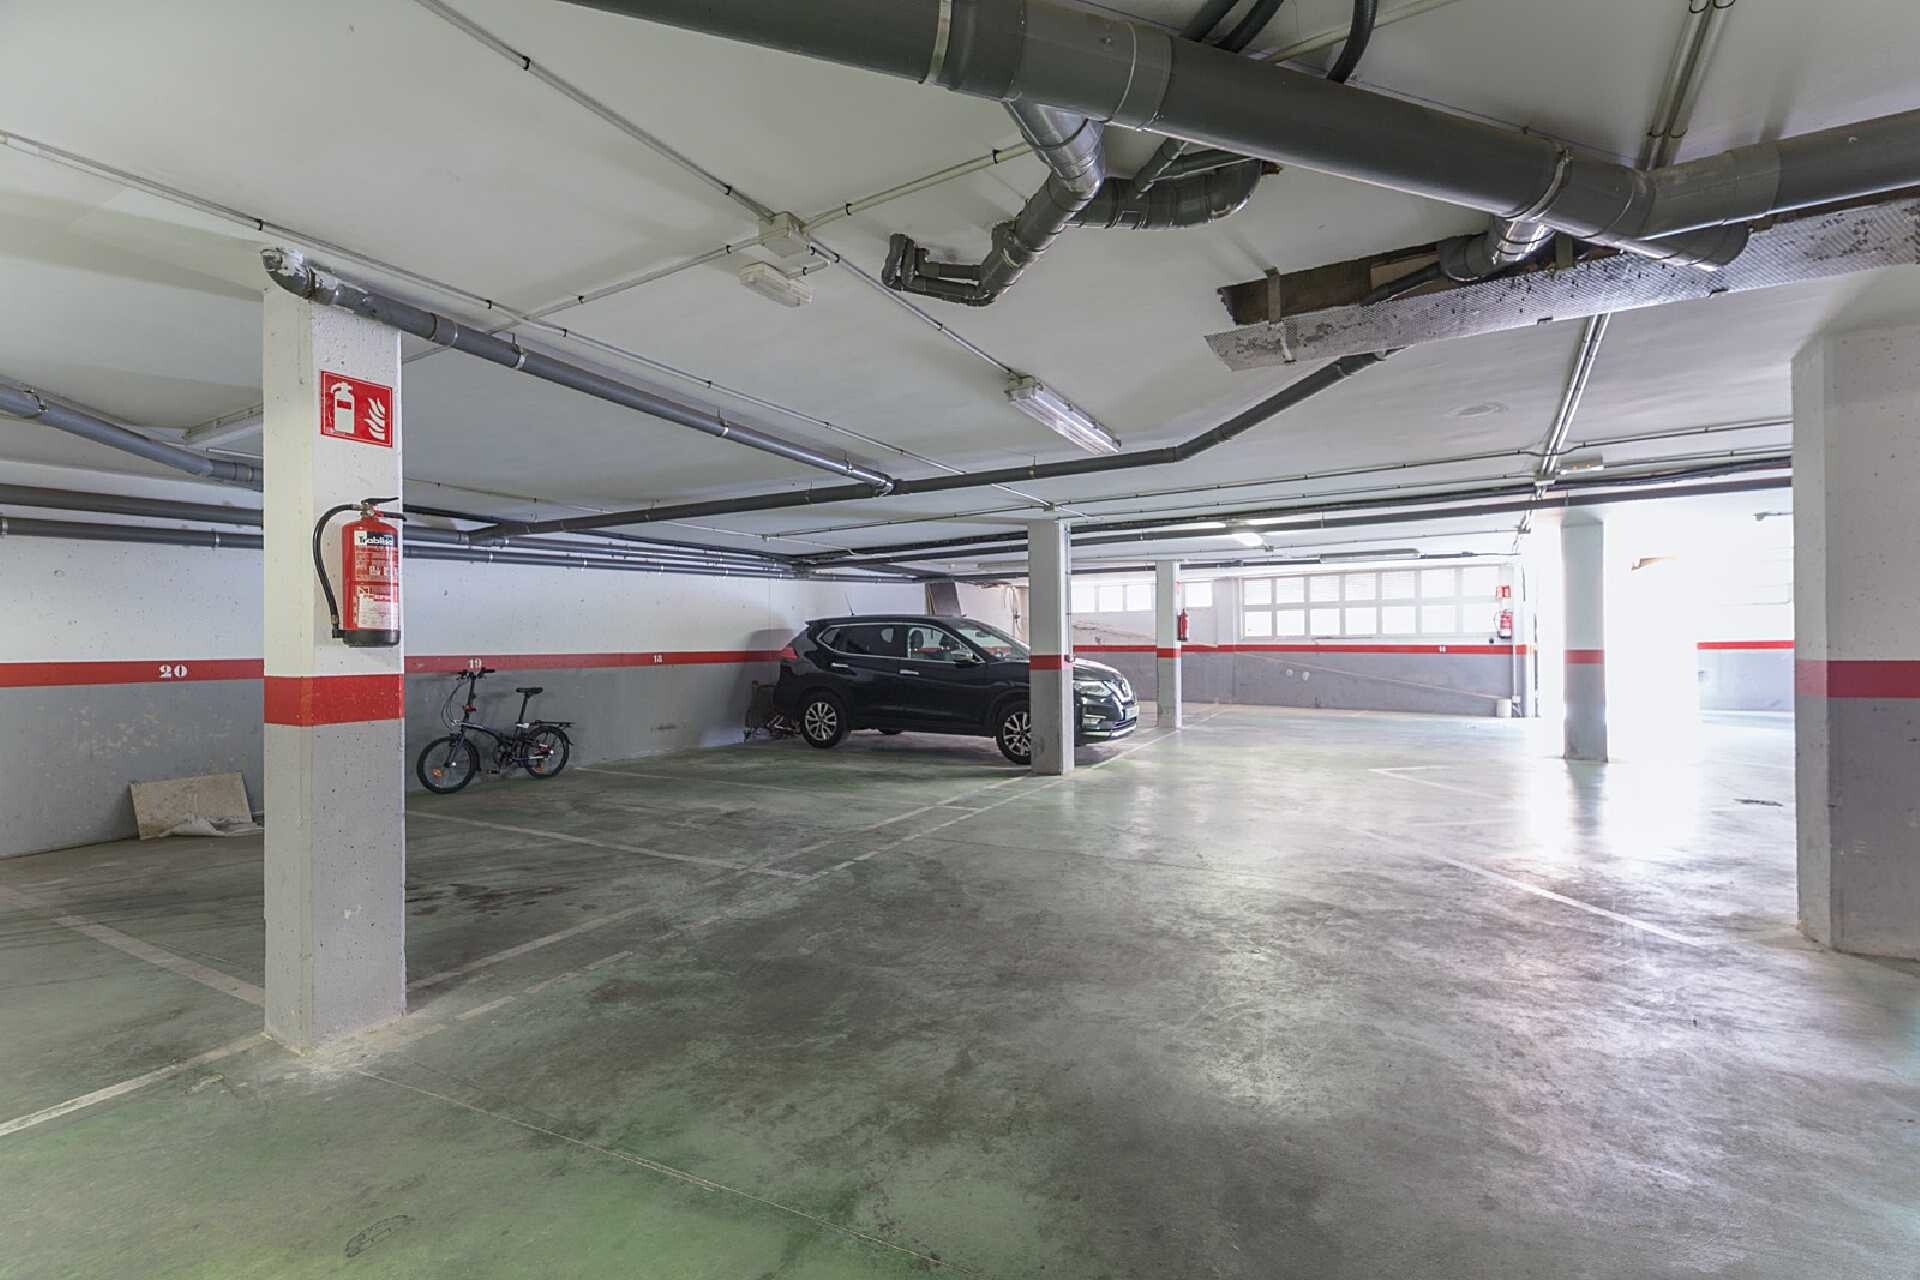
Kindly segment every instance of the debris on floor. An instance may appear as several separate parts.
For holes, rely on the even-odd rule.
[[[233,772],[129,784],[140,839],[145,840],[174,835],[221,836],[256,834],[263,829],[254,821],[243,778],[239,772]]]

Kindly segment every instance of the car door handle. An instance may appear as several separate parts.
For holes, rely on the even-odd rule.
[[[916,676],[922,673],[912,669],[901,669],[899,674],[906,676]]]
[[[849,664],[838,662],[830,662],[829,667],[836,670],[850,670]]]

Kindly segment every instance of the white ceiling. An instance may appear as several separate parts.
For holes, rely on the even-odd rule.
[[[750,236],[755,222],[737,204],[417,4],[398,0],[178,0],[171,4],[11,0],[0,8],[0,132],[0,374],[164,433],[258,404],[260,247],[281,238],[98,174],[105,167],[527,310]],[[1205,428],[1309,370],[1227,373],[1202,340],[1225,325],[1218,286],[1473,230],[1479,214],[1292,169],[1264,180],[1248,210],[1216,226],[1177,233],[1072,232],[991,310],[919,305],[999,363],[1034,373],[1083,405],[1134,446],[1166,442]],[[1072,454],[1002,400],[1004,374],[844,268],[811,274],[812,305],[787,311],[742,289],[726,259],[562,313],[579,333],[806,415],[746,403],[653,368],[551,344],[905,476],[932,472],[897,449],[971,469]],[[1019,141],[999,106],[544,0],[452,0],[459,11],[728,182],[776,208],[811,214]],[[1370,476],[1297,477],[1536,446],[1550,425],[1580,334],[1578,322],[1421,347],[1185,466],[1022,487],[1097,517],[1518,474],[1520,456]],[[411,362],[404,386],[410,497],[513,513],[570,512],[819,483],[820,475],[450,353]],[[1621,0],[1584,4],[1489,0],[1384,0],[1383,21],[1355,84],[1550,133],[1618,157],[1635,153],[1685,7],[1684,0]],[[1582,441],[1788,416],[1787,360],[1800,343],[1874,284],[1859,277],[1617,316],[1573,434]],[[1920,105],[1920,5],[1874,0],[1805,8],[1748,1],[1732,11],[1683,156]],[[825,226],[820,239],[873,275],[892,231],[970,257],[1043,176],[1025,157]],[[718,542],[757,540],[790,552],[976,531],[1021,501],[991,489],[727,518],[706,526]],[[0,479],[21,479],[27,463],[151,476],[141,463],[35,426],[0,418]],[[1609,461],[1783,445],[1786,428],[1608,448]],[[1347,0],[1290,0],[1258,47],[1275,49],[1344,24]],[[317,252],[347,273],[471,316],[459,299]],[[1197,0],[1133,0],[1104,6],[1178,23]],[[26,151],[24,137],[83,157],[92,174]],[[1133,164],[1154,140],[1114,135],[1115,163]]]

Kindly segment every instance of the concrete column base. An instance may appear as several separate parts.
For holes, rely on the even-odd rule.
[[[1036,655],[1029,674],[1032,717],[1032,772],[1043,775],[1060,776],[1071,772],[1074,762],[1075,723],[1072,667],[1070,658],[1059,666],[1049,667],[1041,664],[1041,655]]]
[[[1183,718],[1182,660],[1176,648],[1169,657],[1167,650],[1161,649],[1156,660],[1156,701],[1159,723],[1162,727],[1181,728]]]
[[[1796,697],[1796,732],[1800,763],[1796,791],[1798,822],[1797,860],[1800,928],[1810,939],[1849,953],[1920,960],[1920,819],[1920,702],[1906,698],[1829,698],[1817,693]]]
[[[265,724],[265,921],[267,937],[266,1031],[285,1045],[303,1052],[333,1037],[397,1017],[405,1012],[405,860],[394,838],[404,810],[404,772],[394,766],[404,755],[402,720],[309,725]]]
[[[1569,651],[1564,679],[1565,720],[1564,757],[1570,760],[1604,763],[1609,759],[1609,742],[1606,697],[1606,671],[1603,652],[1597,650]]]

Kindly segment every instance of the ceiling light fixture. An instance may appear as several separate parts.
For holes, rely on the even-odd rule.
[[[766,262],[752,261],[741,267],[738,273],[739,282],[756,293],[785,307],[797,308],[812,302],[811,289],[800,279]]]
[[[1234,530],[1228,536],[1244,547],[1253,548],[1264,548],[1266,544],[1264,539],[1259,533],[1249,529]]]
[[[1590,452],[1565,456],[1559,460],[1558,469],[1561,474],[1574,474],[1598,472],[1605,468],[1604,456],[1596,452]]]
[[[1043,383],[1029,375],[1015,375],[1006,387],[1006,396],[1014,407],[1088,453],[1116,454],[1122,446],[1120,440],[1090,415]]]

